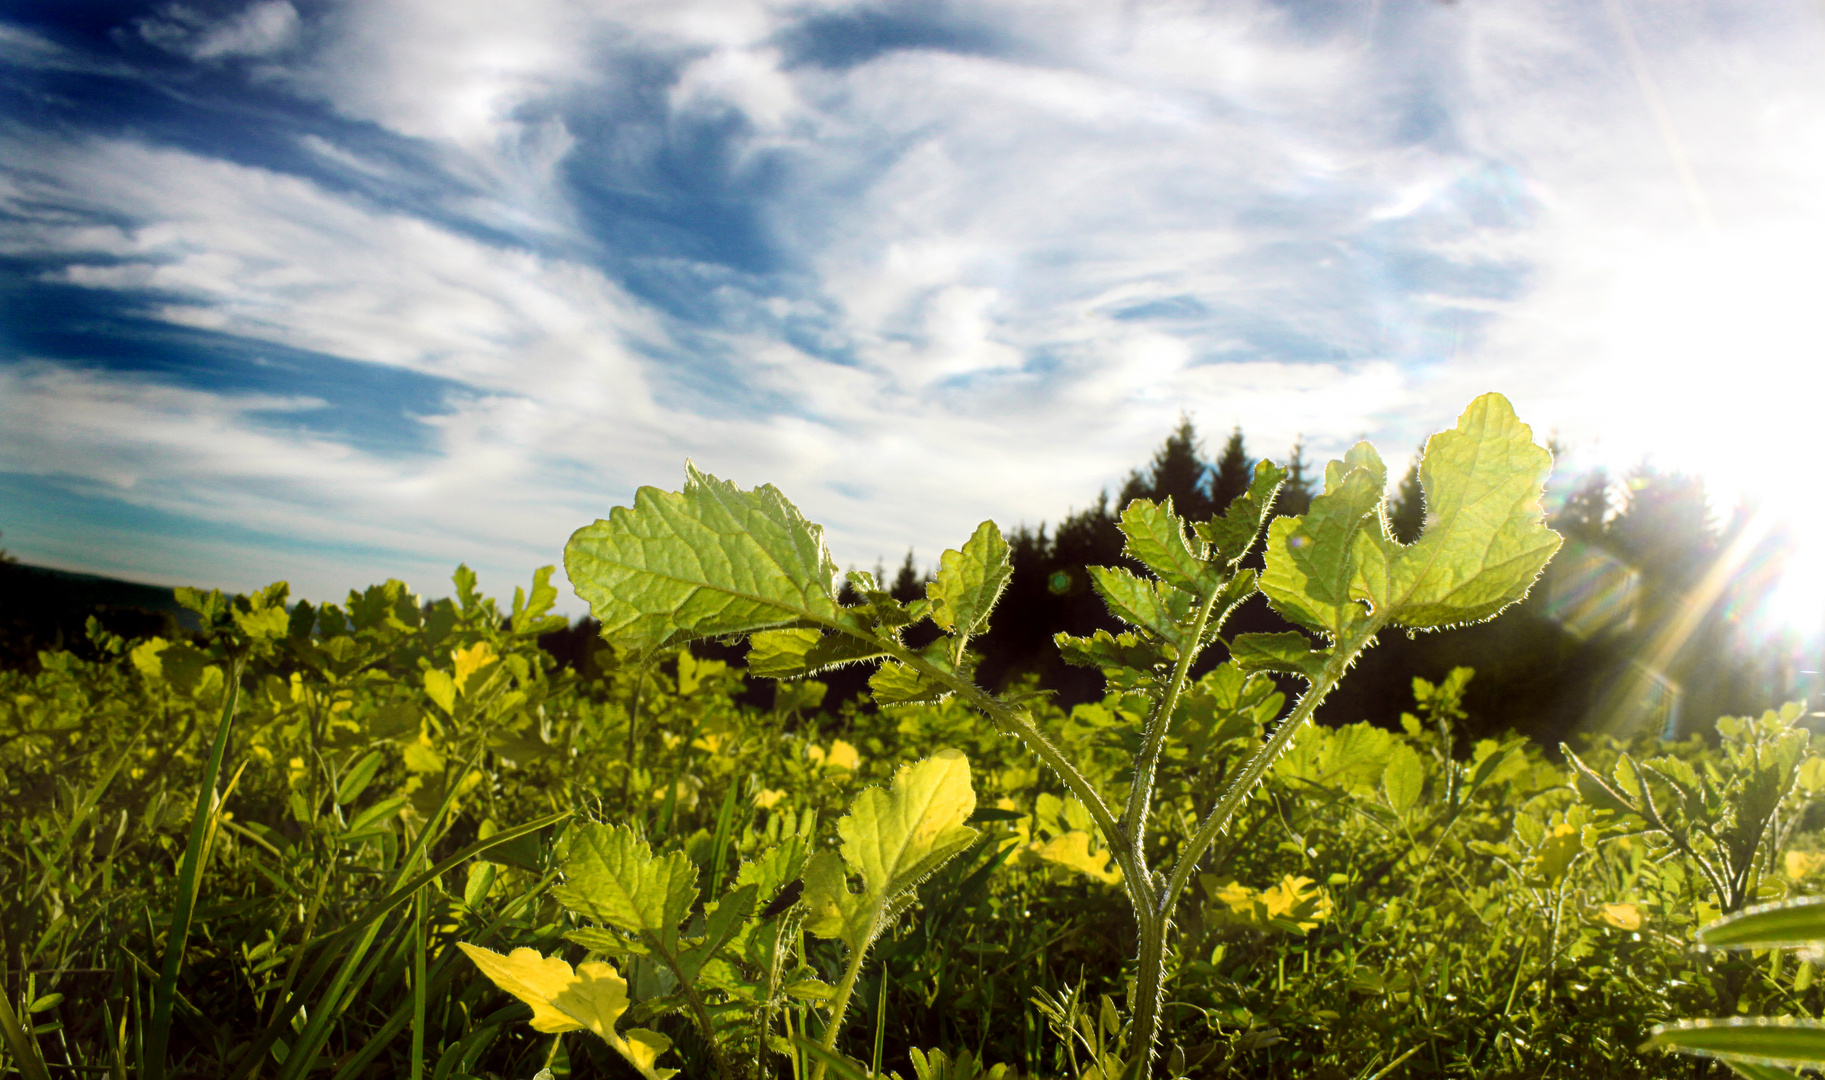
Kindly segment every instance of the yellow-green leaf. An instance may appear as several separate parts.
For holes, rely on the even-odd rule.
[[[684,491],[673,493],[646,486],[637,491],[633,508],[616,507],[608,517],[576,531],[566,546],[565,570],[610,640],[637,652],[703,637],[745,633],[812,620],[833,626],[838,618],[834,564],[825,545],[822,528],[810,522],[771,484],[745,492],[688,464]]]
[[[1668,1049],[1754,1065],[1817,1068],[1825,1067],[1825,1023],[1810,1019],[1790,1017],[1733,1017],[1722,1019],[1687,1020],[1654,1028],[1651,1037],[1640,1049]]]
[[[625,825],[611,826],[593,823],[581,826],[573,833],[570,854],[564,865],[565,882],[554,888],[553,894],[564,907],[629,932],[652,934],[669,949],[676,937],[677,929],[697,897],[697,868],[683,851],[655,858],[648,844]]]
[[[657,1058],[672,1046],[667,1036],[640,1028],[618,1033],[614,1024],[628,1007],[627,984],[612,965],[598,961],[585,962],[574,969],[559,957],[545,957],[533,949],[521,947],[504,956],[487,949],[459,942],[458,946],[498,987],[533,1008],[532,1025],[536,1031],[554,1034],[586,1028],[602,1038],[649,1080],[668,1080],[677,1070],[656,1068]]]
[[[942,554],[936,578],[925,587],[933,622],[946,631],[967,636],[986,631],[988,617],[1012,575],[1009,547],[994,521],[983,521],[960,550],[947,550]]]

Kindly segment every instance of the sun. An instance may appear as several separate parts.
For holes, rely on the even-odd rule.
[[[1700,235],[1648,245],[1624,265],[1599,310],[1593,362],[1580,377],[1576,396],[1598,412],[1586,420],[1600,435],[1602,456],[1621,469],[1645,458],[1661,469],[1702,476],[1721,520],[1741,506],[1754,508],[1743,535],[1756,542],[1735,544],[1720,557],[1720,573],[1781,573],[1760,611],[1740,614],[1767,629],[1787,629],[1811,635],[1825,630],[1825,387],[1825,320],[1818,316],[1825,287],[1825,230],[1788,227]],[[1769,543],[1780,547],[1779,567],[1769,562]]]

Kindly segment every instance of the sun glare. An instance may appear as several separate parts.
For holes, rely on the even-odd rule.
[[[1821,371],[1818,256],[1825,229],[1716,233],[1642,252],[1620,275],[1601,316],[1595,363],[1582,381],[1577,397],[1593,412],[1583,418],[1599,456],[1616,470],[1646,459],[1661,469],[1702,476],[1719,519],[1728,519],[1738,506],[1755,507],[1751,533],[1784,541],[1779,567],[1760,564],[1753,545],[1721,556],[1737,565],[1717,568],[1730,574],[1781,573],[1760,611],[1734,613],[1761,631],[1786,629],[1809,635],[1825,631],[1825,491],[1819,486]]]

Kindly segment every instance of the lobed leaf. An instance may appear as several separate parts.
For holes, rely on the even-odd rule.
[[[1304,676],[1309,680],[1316,677],[1330,657],[1330,650],[1314,650],[1307,636],[1294,630],[1274,633],[1240,634],[1230,642],[1231,658],[1239,669],[1245,672],[1262,671],[1276,671]]]
[[[888,792],[874,787],[859,794],[849,814],[838,822],[842,859],[826,851],[813,856],[806,866],[804,898],[808,913],[806,928],[822,937],[840,938],[856,950],[864,950],[902,902],[902,895],[977,838],[979,832],[965,824],[975,809],[976,798],[970,783],[968,759],[956,749],[944,749],[921,761],[900,767]],[[862,892],[851,893],[846,880],[851,872],[862,878]]]
[[[1180,624],[1190,615],[1192,596],[1158,582],[1145,580],[1121,567],[1089,566],[1088,570],[1094,587],[1111,613],[1123,621],[1151,633],[1165,641],[1178,644],[1181,636]]]
[[[1197,595],[1206,592],[1215,576],[1214,570],[1191,545],[1184,520],[1174,513],[1169,497],[1162,505],[1147,499],[1133,499],[1123,510],[1118,526],[1126,538],[1125,553],[1142,563],[1162,581],[1175,588]]]
[[[983,521],[960,550],[948,550],[943,553],[936,578],[925,587],[932,621],[947,632],[970,636],[986,630],[989,615],[1012,576],[1009,546],[993,521]]]
[[[1428,513],[1425,530],[1415,543],[1404,548],[1380,533],[1357,543],[1361,597],[1400,624],[1420,629],[1483,620],[1523,597],[1562,539],[1544,524],[1541,497],[1552,462],[1551,453],[1533,443],[1530,427],[1519,422],[1506,398],[1490,392],[1473,401],[1452,429],[1429,438],[1421,462],[1421,481]]]
[[[629,1006],[626,982],[612,965],[599,961],[585,962],[574,969],[558,956],[544,957],[532,948],[518,947],[506,956],[460,941],[457,946],[500,988],[533,1008],[532,1025],[536,1031],[554,1034],[586,1028],[605,1040],[647,1080],[668,1080],[677,1070],[656,1068],[657,1058],[672,1047],[668,1037],[645,1029],[616,1030],[615,1023]]]
[[[815,627],[757,632],[751,636],[751,647],[747,660],[749,674],[778,679],[797,678],[841,665],[884,655],[879,645],[847,634],[825,632]]]
[[[676,938],[677,929],[698,896],[696,867],[683,851],[655,858],[648,844],[625,825],[585,824],[575,831],[564,869],[566,881],[553,889],[553,895],[568,909],[632,933],[652,935],[669,949]]]
[[[834,625],[839,618],[834,581],[836,568],[824,543],[822,528],[807,521],[779,490],[768,484],[747,492],[687,465],[687,482],[677,494],[646,486],[638,490],[633,508],[616,507],[607,518],[575,531],[565,549],[565,568],[579,596],[587,602],[609,640],[632,651],[647,651],[701,637],[744,633],[812,620]]]
[[[1230,503],[1219,517],[1193,526],[1198,535],[1216,548],[1220,558],[1232,564],[1238,562],[1247,552],[1261,531],[1263,522],[1273,506],[1276,494],[1288,475],[1286,470],[1270,461],[1262,460],[1257,464],[1248,490]]]

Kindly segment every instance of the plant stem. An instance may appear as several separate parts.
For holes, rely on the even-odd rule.
[[[1141,930],[1143,944],[1150,932],[1160,934],[1159,959],[1150,966],[1144,957],[1138,977],[1134,1016],[1135,1054],[1139,1065],[1136,1075],[1144,1078],[1148,1073],[1154,1044],[1158,1037],[1160,993],[1157,987],[1163,964],[1164,935],[1177,899],[1207,847],[1228,824],[1270,766],[1290,744],[1295,735],[1339,681],[1357,655],[1371,644],[1377,631],[1386,623],[1384,618],[1372,617],[1350,639],[1338,642],[1328,661],[1284,722],[1255,753],[1231,781],[1222,798],[1183,847],[1156,903],[1144,913]],[[1151,977],[1157,988],[1150,995],[1140,992]],[[1142,918],[1143,910],[1137,905],[1136,916]]]
[[[838,986],[834,1000],[832,1016],[821,1041],[823,1049],[834,1053],[835,1043],[869,945],[871,945],[875,935],[871,932],[867,937],[864,947],[853,951],[843,977]],[[813,1069],[811,1080],[823,1080],[827,1066],[825,1062],[820,1060]]]
[[[1122,821],[1136,865],[1145,866],[1145,856],[1143,847],[1146,821],[1158,759],[1165,736],[1212,611],[1227,583],[1219,582],[1201,601],[1190,633],[1179,649],[1179,655],[1170,679],[1159,701],[1146,731],[1142,748],[1136,759],[1128,798]]]

